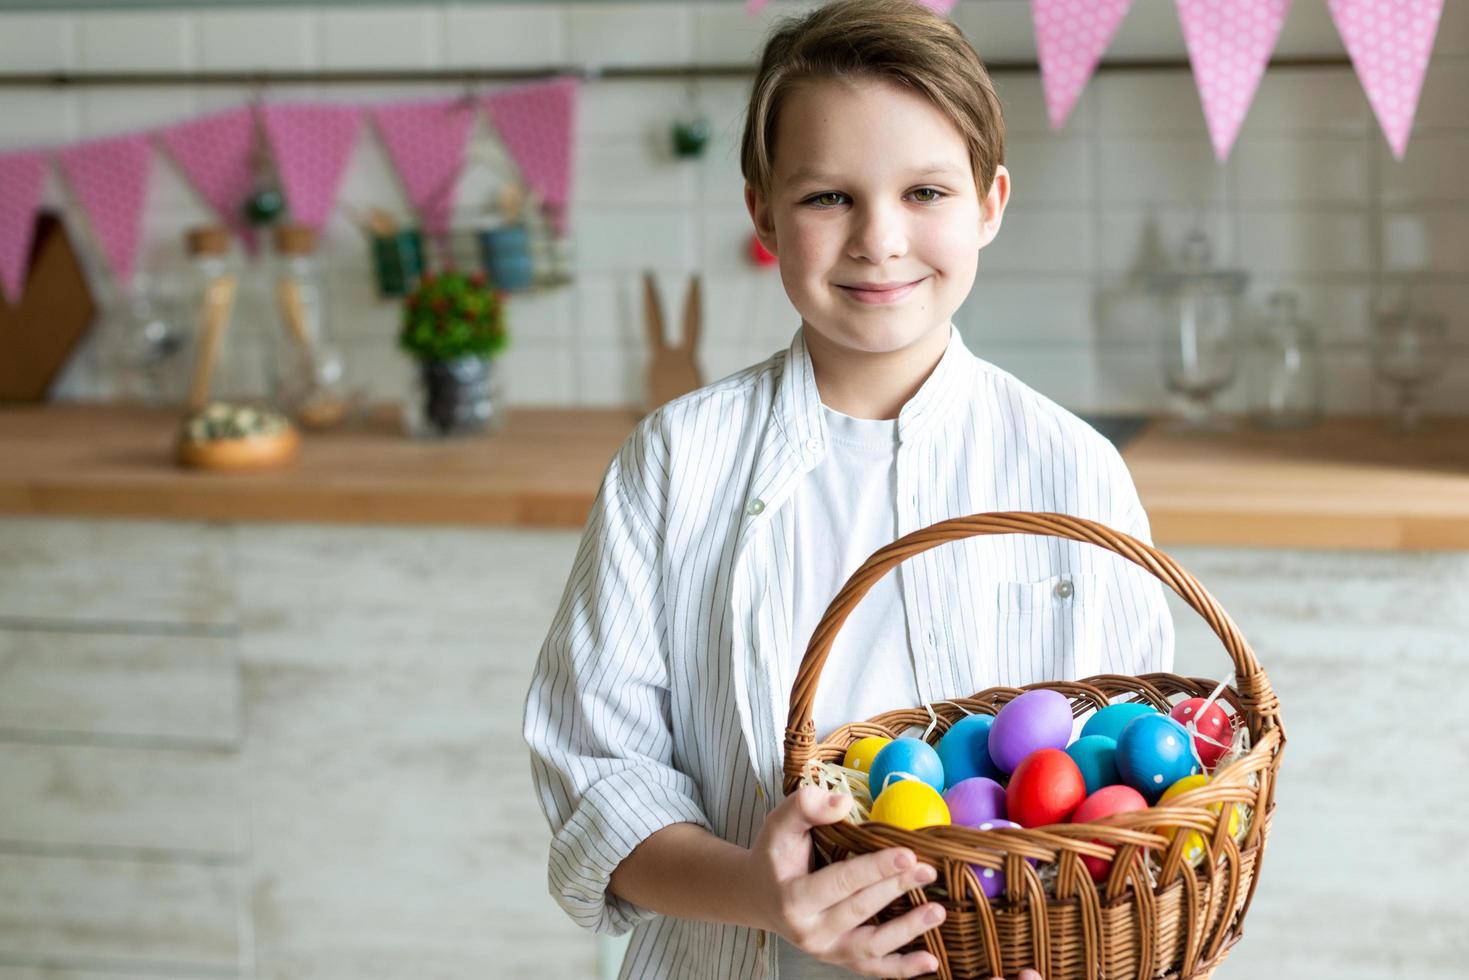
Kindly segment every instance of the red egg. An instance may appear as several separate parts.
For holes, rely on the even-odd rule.
[[[1085,799],[1070,817],[1073,824],[1089,822],[1114,814],[1148,809],[1148,801],[1136,790],[1126,785],[1116,784],[1101,788]],[[1083,855],[1081,859],[1094,881],[1103,881],[1110,869],[1113,860]]]
[[[1201,712],[1206,699],[1195,697],[1181,702],[1171,710],[1170,716],[1188,729],[1193,738],[1194,747],[1200,761],[1206,769],[1212,770],[1219,760],[1231,747],[1233,736],[1233,728],[1225,711],[1217,701],[1209,706],[1208,710]]]
[[[1029,828],[1064,822],[1085,798],[1085,780],[1073,759],[1060,749],[1044,748],[1032,752],[1015,768],[1007,788],[1006,806],[1009,819]]]

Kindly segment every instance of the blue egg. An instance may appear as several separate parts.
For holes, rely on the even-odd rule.
[[[1088,719],[1081,730],[1080,736],[1102,735],[1117,741],[1123,728],[1131,721],[1140,716],[1150,714],[1161,714],[1157,709],[1148,704],[1134,702],[1109,705],[1097,712]]]
[[[1142,794],[1150,804],[1155,803],[1165,790],[1178,780],[1201,771],[1200,764],[1193,753],[1191,737],[1181,724],[1166,715],[1155,713],[1137,717],[1124,727],[1117,741],[1116,764],[1122,781]]]
[[[1090,735],[1079,738],[1064,750],[1076,763],[1084,778],[1086,793],[1089,796],[1102,787],[1119,783],[1120,779],[1116,764],[1117,740],[1101,735]]]
[[[874,800],[889,783],[889,776],[898,779],[915,779],[926,783],[942,794],[944,787],[944,769],[936,749],[920,739],[907,736],[896,739],[882,748],[874,758],[869,774],[869,786]]]
[[[982,777],[998,780],[1003,776],[990,757],[988,750],[988,737],[994,718],[989,715],[977,714],[967,716],[956,722],[937,743],[936,750],[942,764],[947,789],[969,778]]]

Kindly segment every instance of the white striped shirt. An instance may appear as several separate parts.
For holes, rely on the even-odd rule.
[[[642,420],[612,461],[593,506],[559,610],[539,655],[523,720],[537,792],[553,833],[549,866],[550,891],[576,923],[613,935],[636,927],[621,973],[623,978],[715,978],[775,975],[775,945],[756,930],[656,915],[609,893],[610,874],[634,847],[663,826],[691,821],[740,846],[750,846],[766,814],[781,798],[782,743],[790,690],[803,649],[793,647],[791,492],[823,456],[826,436],[811,361],[799,330],[788,351],[664,406]],[[926,702],[1042,680],[1172,669],[1173,626],[1157,580],[1109,552],[1076,542],[1021,534],[966,539],[930,550],[899,565],[919,693]],[[955,330],[938,366],[898,415],[898,535],[953,517],[985,511],[1058,511],[1094,519],[1147,540],[1149,528],[1128,472],[1112,444],[1070,413],[968,350]],[[819,684],[852,684],[851,667],[829,662]]]

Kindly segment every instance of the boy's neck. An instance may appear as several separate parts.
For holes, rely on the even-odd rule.
[[[803,334],[812,363],[820,399],[824,405],[845,415],[860,419],[896,419],[901,410],[933,372],[948,347],[951,327],[947,324],[932,330],[909,347],[886,353],[860,352],[832,343],[808,326],[803,326]]]

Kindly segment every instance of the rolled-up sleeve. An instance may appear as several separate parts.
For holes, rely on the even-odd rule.
[[[655,914],[615,897],[608,888],[612,873],[635,847],[660,828],[683,822],[709,826],[693,780],[674,766],[669,701],[669,662],[663,626],[658,532],[647,510],[647,494],[628,491],[641,485],[636,454],[626,448],[610,466],[588,520],[560,606],[538,658],[526,703],[523,732],[530,750],[535,789],[552,832],[549,863],[550,892],[576,923],[600,933],[618,935]]]

